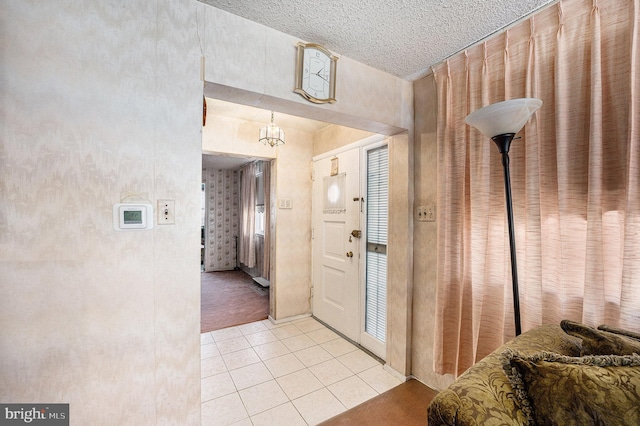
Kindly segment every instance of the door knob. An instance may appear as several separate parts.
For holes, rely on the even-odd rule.
[[[350,258],[354,257],[353,256],[353,252],[351,251],[350,251],[346,253],[346,256]]]

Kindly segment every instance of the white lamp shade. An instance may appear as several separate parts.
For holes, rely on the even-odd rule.
[[[542,104],[541,99],[531,98],[521,98],[495,103],[477,110],[468,115],[465,119],[465,123],[476,128],[484,135],[489,138],[499,135],[510,133],[516,134],[523,128],[525,124],[533,114]]]

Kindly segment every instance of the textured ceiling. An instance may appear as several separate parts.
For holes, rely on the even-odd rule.
[[[555,0],[316,0],[199,0],[202,2],[298,38],[303,41],[318,43],[336,53],[404,79],[412,81],[429,73],[430,67],[473,44],[504,28]],[[268,124],[271,112],[207,98],[208,113]],[[327,124],[276,113],[275,122],[285,129],[292,128],[313,132]],[[203,155],[204,167],[223,168],[235,168],[254,158],[236,158],[231,156]]]
[[[555,0],[353,0],[200,0],[202,2],[306,41],[320,44],[336,53],[407,80],[414,80],[427,74],[431,66],[496,32]]]

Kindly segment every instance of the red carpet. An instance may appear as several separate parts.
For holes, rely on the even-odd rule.
[[[269,312],[269,288],[264,289],[256,284],[250,276],[242,271],[235,271],[209,272],[201,274],[201,333],[266,319]]]

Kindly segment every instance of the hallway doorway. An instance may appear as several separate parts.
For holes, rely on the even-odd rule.
[[[234,270],[230,271],[206,272],[201,273],[201,333],[208,332],[261,320],[267,319],[269,312],[269,289],[258,285],[250,275],[241,270]]]
[[[263,240],[270,235],[264,231],[265,225],[260,219],[269,210],[265,208],[263,173],[269,164],[256,157],[221,155],[203,153],[202,168],[201,271],[201,331],[205,332],[265,319],[269,316],[269,291],[268,272],[270,263]],[[250,267],[240,251],[242,245],[254,250],[255,264]],[[247,203],[245,191],[247,183],[255,184],[257,194],[251,202]],[[251,240],[246,241],[248,214],[252,215]]]

